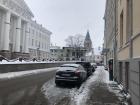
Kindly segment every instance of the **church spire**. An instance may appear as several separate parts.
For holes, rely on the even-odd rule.
[[[88,29],[87,32],[85,40],[92,40],[90,38],[90,34]]]
[[[92,50],[92,42],[90,36],[89,30],[87,30],[87,32],[84,43],[84,46],[88,52]]]

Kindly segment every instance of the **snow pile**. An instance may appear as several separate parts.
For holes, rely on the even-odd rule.
[[[41,63],[68,63],[66,62],[70,63],[68,62],[74,62],[74,63],[79,61],[26,61],[22,60],[22,62],[18,60],[14,61],[12,61],[2,60],[1,62],[0,60],[0,65],[3,64],[28,64]]]
[[[9,61],[9,62],[5,60],[2,60],[2,62],[0,62],[0,64],[24,64],[37,63],[49,63],[46,61],[43,62],[43,61],[38,62],[36,61],[25,61],[23,60],[22,62],[18,60],[16,61]]]
[[[120,84],[119,86],[118,83],[114,81],[110,81],[109,85],[108,83],[109,86],[108,87],[109,91],[115,93],[115,94],[119,99],[122,103],[124,105],[128,105],[128,101],[130,101],[131,97],[129,93],[126,93],[126,91],[124,91],[124,87]]]
[[[53,68],[41,69],[33,70],[27,71],[13,72],[6,73],[0,74],[0,80],[10,79],[20,77],[31,75],[42,73],[48,72],[53,70],[57,70],[59,68],[55,67],[57,68]]]
[[[49,105],[57,105],[57,103],[59,103],[65,98],[69,96],[69,92],[72,90],[68,88],[64,88],[58,87],[56,86],[54,81],[56,80],[54,78],[44,84],[42,88],[41,89],[42,93],[46,96],[45,97],[48,101]],[[75,88],[71,89],[76,91],[76,89]],[[65,101],[67,101],[66,99]]]

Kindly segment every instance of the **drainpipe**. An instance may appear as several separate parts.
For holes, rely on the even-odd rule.
[[[130,0],[131,4],[130,2],[131,14],[130,12],[131,20],[130,19],[131,28],[129,37],[130,41],[130,59],[134,58],[133,57],[133,48],[132,41],[131,37],[133,33],[133,0]]]
[[[114,10],[115,16],[115,30],[114,43],[114,57],[113,64],[114,62],[113,66],[114,64],[113,69],[113,76],[115,81],[117,77],[117,67],[116,69],[117,65],[116,67],[117,61],[117,38],[116,40],[117,31],[116,33],[117,29],[116,31],[117,25],[117,21],[116,23],[117,19],[116,21],[117,17],[116,19],[117,14],[116,16],[117,12],[116,9],[117,11],[117,0],[113,0],[115,1],[115,6]]]

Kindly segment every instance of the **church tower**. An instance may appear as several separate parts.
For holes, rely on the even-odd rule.
[[[92,41],[91,40],[89,31],[87,31],[87,32],[84,43],[84,47],[86,48],[87,52],[90,52],[92,49]]]

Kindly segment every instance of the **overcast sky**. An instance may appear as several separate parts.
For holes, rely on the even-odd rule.
[[[104,28],[104,22],[103,18],[105,9],[105,0],[25,0],[28,5],[33,13],[35,17],[34,19],[40,24],[41,24],[53,33],[51,37],[51,42],[59,46],[65,46],[65,40],[69,35],[73,35],[78,34],[86,35],[87,30],[89,30],[90,31],[91,39],[93,43],[93,47],[95,47],[102,46],[103,42]]]

